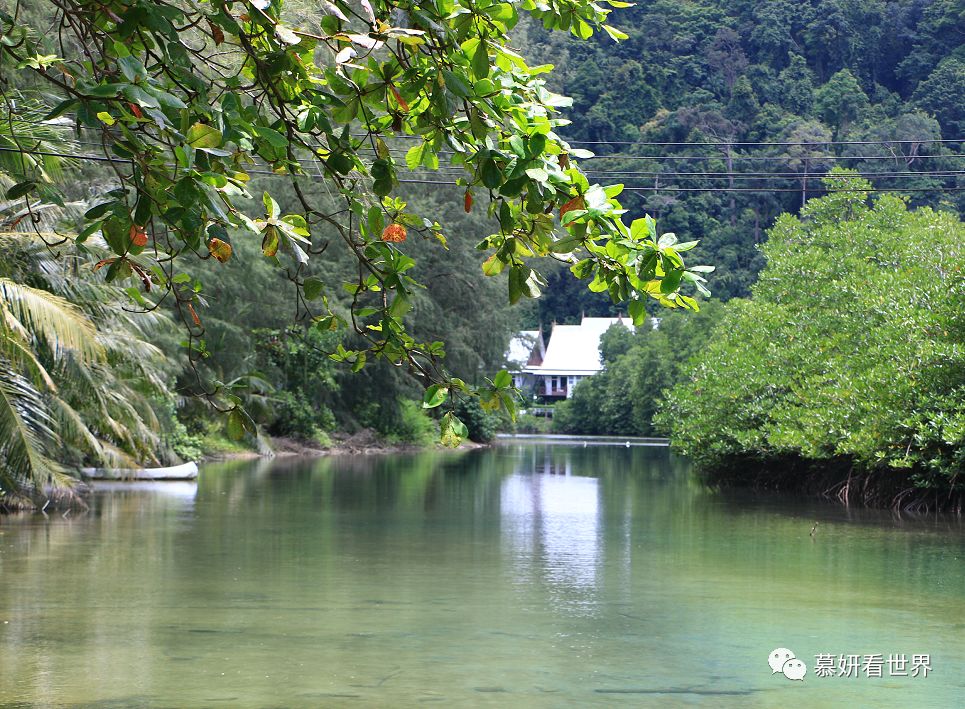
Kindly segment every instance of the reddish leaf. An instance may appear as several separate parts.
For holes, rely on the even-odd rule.
[[[408,112],[410,109],[408,104],[403,98],[399,92],[394,86],[390,86],[390,89],[403,111]]]
[[[187,308],[192,318],[193,322],[195,326],[200,327],[201,323],[200,319],[194,308],[192,303],[187,303]]]
[[[233,250],[230,244],[218,238],[211,238],[208,242],[208,249],[212,256],[222,263],[226,262],[231,258]]]
[[[569,159],[567,153],[561,153],[558,157],[558,161],[561,168],[565,169],[569,169]]]
[[[405,227],[397,223],[393,223],[386,227],[382,232],[381,239],[386,242],[403,242],[406,240],[407,234]]]
[[[561,206],[559,215],[561,220],[568,211],[577,210],[581,210],[585,208],[585,203],[582,196],[577,196]]]
[[[103,266],[112,264],[118,259],[114,258],[106,258],[108,259],[103,259],[99,261],[94,265],[93,269],[95,272],[102,268]]]
[[[211,35],[214,40],[216,47],[224,42],[225,38],[224,34],[221,28],[209,21],[208,23],[211,31]]]
[[[142,225],[132,224],[130,231],[130,240],[134,247],[143,247],[147,245],[148,241],[145,229]]]
[[[138,105],[133,103],[129,103],[129,107],[132,112],[137,118],[143,118],[143,113]]]
[[[467,214],[471,211],[473,203],[473,198],[471,193],[468,189],[465,194],[464,203],[464,209]]]
[[[132,269],[142,281],[145,292],[150,292],[152,288],[152,283],[149,275],[143,268],[132,262],[130,262]]]

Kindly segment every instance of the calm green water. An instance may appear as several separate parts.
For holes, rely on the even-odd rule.
[[[886,513],[850,512],[836,506],[709,492],[692,479],[686,463],[659,449],[591,448],[533,445],[463,453],[208,465],[198,485],[174,483],[99,492],[88,514],[0,520],[0,706],[179,707],[449,706],[820,707],[961,707],[965,701],[965,530],[959,519],[898,520]],[[930,654],[932,672],[926,677],[884,677],[818,678],[813,673],[817,653],[875,654]],[[810,668],[803,683],[770,672],[766,658],[775,647],[790,647]]]

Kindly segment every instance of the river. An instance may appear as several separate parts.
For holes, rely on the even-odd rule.
[[[965,697],[965,526],[959,517],[910,518],[778,496],[708,490],[694,478],[687,462],[661,449],[508,443],[486,451],[222,463],[203,466],[198,483],[117,484],[99,488],[86,513],[0,518],[0,707],[396,707],[420,705],[518,707],[959,707]],[[807,670],[799,682],[769,668],[769,654],[778,647],[790,649]],[[831,676],[818,676],[819,666],[835,665]]]

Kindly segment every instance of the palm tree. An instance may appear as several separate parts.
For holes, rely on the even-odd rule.
[[[168,320],[160,312],[146,316],[129,313],[121,306],[127,298],[122,289],[90,277],[103,245],[96,235],[81,249],[75,249],[57,230],[58,224],[77,210],[77,206],[19,199],[0,204],[0,508],[32,506],[46,498],[72,499],[75,479],[70,473],[81,464],[129,465],[136,461],[155,461],[160,441],[154,403],[172,399],[162,352],[147,340]],[[63,169],[63,161],[49,162],[45,153],[70,153],[57,131],[37,120],[33,110],[29,119],[0,120],[0,143],[6,139],[34,151],[22,160],[0,162],[0,184],[18,184],[25,180],[50,181]],[[17,133],[3,135],[13,124]]]

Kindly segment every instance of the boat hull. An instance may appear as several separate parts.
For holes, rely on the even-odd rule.
[[[177,466],[162,468],[126,469],[86,468],[82,469],[83,476],[92,480],[139,481],[186,480],[195,480],[198,476],[198,465],[194,461]]]

